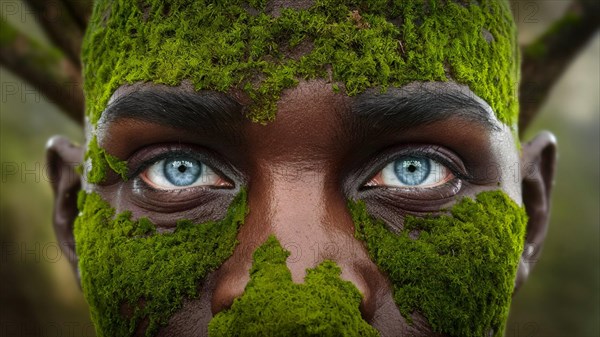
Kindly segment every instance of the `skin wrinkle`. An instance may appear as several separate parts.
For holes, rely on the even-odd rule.
[[[341,269],[341,280],[348,281],[362,297],[358,305],[360,316],[385,336],[406,335],[442,336],[432,330],[447,330],[429,309],[425,296],[415,311],[406,311],[406,303],[399,301],[388,267],[381,267],[380,260],[368,257],[382,248],[355,239],[356,222],[349,214],[346,200],[363,200],[369,216],[384,220],[389,236],[403,232],[406,218],[448,212],[461,197],[474,198],[497,189],[521,206],[520,181],[513,180],[507,167],[519,162],[512,120],[516,118],[516,98],[512,89],[517,67],[515,53],[514,27],[505,3],[484,0],[475,6],[434,3],[424,11],[432,17],[423,16],[416,2],[396,3],[390,7],[374,0],[348,18],[349,9],[331,1],[320,2],[307,13],[318,21],[324,13],[358,38],[334,48],[351,56],[331,61],[325,53],[322,60],[295,68],[295,63],[323,53],[321,42],[343,42],[346,33],[323,37],[314,34],[312,24],[297,25],[296,9],[280,11],[278,19],[290,20],[293,26],[308,30],[302,40],[284,34],[271,49],[284,54],[283,62],[269,53],[253,55],[271,67],[261,75],[260,69],[236,83],[252,83],[253,89],[231,85],[232,73],[219,66],[199,71],[193,67],[203,62],[193,51],[203,51],[202,42],[189,50],[180,34],[193,38],[197,28],[176,4],[166,8],[151,0],[143,9],[143,21],[148,24],[145,33],[134,9],[123,17],[131,3],[116,1],[102,20],[97,17],[108,3],[98,2],[86,41],[86,94],[90,101],[86,125],[88,144],[97,141],[100,147],[92,152],[92,170],[115,157],[114,165],[124,164],[134,169],[152,156],[139,154],[149,146],[172,150],[176,144],[198,152],[232,182],[233,189],[194,189],[177,194],[158,193],[142,186],[135,170],[129,170],[129,180],[123,181],[111,169],[82,184],[89,198],[100,197],[108,202],[106,212],[130,212],[117,217],[146,225],[146,217],[153,221],[159,236],[177,235],[180,224],[173,224],[173,219],[191,219],[181,223],[182,231],[193,222],[201,229],[207,222],[221,220],[241,187],[249,191],[246,206],[250,211],[236,235],[239,243],[215,270],[195,280],[196,287],[184,296],[175,296],[168,317],[159,309],[137,317],[128,330],[139,334],[169,336],[203,336],[212,316],[229,313],[236,298],[244,298],[253,263],[252,254],[273,235],[285,246],[319,247],[315,254],[302,254],[286,263],[294,285],[301,285],[308,269],[315,268],[325,258]],[[381,168],[380,154],[407,151],[434,151],[439,146],[454,154],[449,160],[461,162],[470,172],[459,184],[448,184],[435,190],[411,192],[389,188],[363,189],[364,182]],[[127,25],[136,27],[138,35],[148,39],[148,45],[138,44],[125,32],[118,46],[110,41]],[[399,67],[390,72],[383,55],[396,57],[397,41],[402,41]],[[91,305],[99,332],[113,325],[102,323],[102,306]],[[385,39],[396,33],[386,24],[394,22],[402,34],[393,40],[393,52],[386,51]],[[258,18],[264,3],[252,0],[246,9],[251,17]],[[220,51],[233,51],[235,39],[212,51],[215,58],[228,59]],[[399,113],[413,113],[403,128],[390,122]],[[311,6],[307,2],[268,3],[275,14],[280,6]],[[131,302],[146,307],[153,305],[152,299],[131,295]],[[254,27],[259,35],[278,24],[267,20]],[[438,50],[446,52],[443,75],[439,74]],[[95,273],[82,259],[82,274],[85,280]],[[304,41],[306,58],[294,56],[294,49]],[[86,298],[103,293],[87,283]],[[278,67],[284,63],[297,71],[290,77]],[[407,235],[412,241],[420,241],[421,231],[411,230]],[[479,26],[492,22],[496,24],[485,28],[494,39],[491,43]],[[462,38],[450,41],[437,33],[447,31]],[[491,163],[502,169],[492,176],[484,169]],[[245,115],[260,121],[271,120],[266,126],[241,118]],[[365,59],[352,60],[357,49],[364,53]],[[481,65],[492,66],[491,73],[475,69]],[[498,56],[491,65],[482,54]],[[370,74],[372,64],[370,57],[381,67]],[[165,281],[163,286],[178,287],[182,283]],[[321,250],[333,241],[339,249]],[[187,53],[184,63],[177,56],[181,51]],[[502,74],[500,84],[490,73]],[[78,234],[78,243],[91,239]],[[470,329],[485,330],[487,326],[479,325]],[[241,22],[228,20],[229,28]],[[386,16],[406,16],[401,21]],[[139,46],[150,47],[140,55]],[[140,281],[135,275],[130,275],[132,283]],[[385,98],[387,105],[373,103]],[[118,53],[127,49],[127,59]],[[193,74],[208,74],[200,80]],[[265,92],[254,91],[263,84]],[[222,43],[221,36],[209,37]],[[196,19],[207,13],[197,11]],[[207,117],[213,125],[205,127]],[[109,21],[112,30],[104,30]],[[141,64],[136,55],[144,56]]]

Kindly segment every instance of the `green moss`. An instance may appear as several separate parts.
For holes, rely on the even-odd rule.
[[[513,290],[518,261],[523,248],[525,228],[527,220],[524,210],[515,204],[510,198],[500,191],[479,193],[475,201],[465,198],[451,209],[451,215],[429,218],[406,217],[403,230],[396,234],[391,232],[382,221],[369,217],[364,202],[349,202],[356,228],[356,236],[365,242],[372,259],[388,276],[393,284],[394,298],[402,314],[406,317],[416,311],[424,315],[434,330],[454,336],[487,336],[491,328],[496,336],[503,336]],[[418,231],[418,238],[413,237]]]
[[[479,96],[489,103],[500,120],[512,127],[516,126],[518,107],[517,97],[518,65],[515,27],[507,1],[487,0],[453,2],[444,0],[384,1],[334,0],[319,0],[307,10],[285,9],[277,18],[265,12],[266,1],[251,1],[252,10],[238,0],[224,0],[211,2],[186,0],[160,1],[101,0],[96,3],[83,46],[83,56],[87,112],[92,124],[96,123],[115,89],[124,84],[145,81],[176,86],[184,80],[190,80],[197,90],[213,90],[225,92],[235,88],[245,91],[253,101],[247,113],[254,120],[260,122],[272,121],[275,116],[276,102],[284,89],[295,86],[299,79],[328,78],[342,83],[347,95],[356,95],[371,87],[401,86],[413,81],[446,81],[451,79],[468,86]],[[309,41],[313,47],[299,58],[288,52],[303,41]],[[493,38],[489,43],[482,33],[487,30]]]
[[[77,165],[74,168],[74,170],[78,175],[83,176],[84,172],[84,165],[81,163]]]
[[[88,171],[87,176],[88,182],[93,183],[101,183],[106,177],[107,173],[107,169],[111,169],[115,172],[120,175],[123,180],[127,180],[127,174],[128,168],[126,162],[121,160],[116,157],[109,154],[102,148],[98,144],[96,135],[90,141],[87,147],[87,151],[85,156],[85,160],[90,159],[92,164],[91,169]]]
[[[187,220],[178,220],[175,232],[158,234],[154,225],[147,219],[132,220],[129,212],[115,215],[114,209],[97,194],[80,192],[78,202],[81,213],[75,223],[74,229],[82,286],[98,336],[132,336],[143,320],[149,324],[144,335],[151,336],[163,325],[167,323],[170,316],[181,307],[184,299],[197,297],[199,284],[205,276],[223,263],[232,253],[237,243],[236,236],[247,212],[245,191],[241,191],[229,207],[226,217],[220,221],[195,224]],[[125,307],[131,312],[130,317],[122,314]]]
[[[251,279],[241,297],[236,299],[230,309],[216,315],[209,324],[209,335],[214,337],[219,336],[360,336],[378,336],[377,331],[362,319],[359,307],[362,296],[353,284],[340,278],[341,269],[333,261],[325,261],[315,268],[307,270],[304,284],[294,284],[286,262],[289,252],[285,251],[275,237],[271,237],[253,253],[253,266],[250,271]]]

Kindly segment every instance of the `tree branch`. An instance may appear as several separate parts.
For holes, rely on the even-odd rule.
[[[87,27],[87,24],[91,15],[93,4],[93,0],[62,0],[64,5],[68,10],[71,16],[75,21],[80,28],[83,33]]]
[[[43,0],[25,0],[31,8],[37,20],[41,25],[51,41],[57,47],[64,53],[77,69],[81,69],[80,58],[81,47],[84,30],[71,15],[72,11],[69,10],[62,1],[52,0],[53,1]]]
[[[17,30],[2,18],[0,18],[0,64],[10,70],[30,84],[56,104],[71,118],[80,124],[83,124],[84,106],[84,100],[80,70],[73,67],[72,63],[58,50],[46,47]]]
[[[534,118],[554,85],[578,53],[594,35],[600,24],[600,0],[574,0],[564,16],[536,41],[523,49],[523,54],[521,81],[519,89],[520,101],[520,109],[519,128],[521,135]]]

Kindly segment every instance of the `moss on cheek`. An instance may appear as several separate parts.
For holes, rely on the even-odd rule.
[[[384,223],[369,216],[364,202],[350,202],[357,237],[365,242],[372,259],[387,274],[393,285],[394,299],[402,314],[408,318],[415,311],[422,313],[435,331],[446,333],[452,336],[488,336],[490,330],[494,330],[494,336],[503,336],[515,280],[517,266],[523,247],[527,219],[524,210],[518,206],[502,191],[482,192],[473,200],[465,198],[451,209],[451,215],[432,218],[406,217],[403,230],[398,235],[389,231]],[[418,238],[412,239],[409,233],[419,231]]]
[[[181,307],[184,299],[198,297],[198,286],[202,279],[219,266],[231,255],[237,243],[236,236],[247,212],[245,191],[241,191],[229,207],[226,217],[220,221],[195,224],[187,220],[179,220],[173,233],[158,234],[154,225],[147,219],[132,220],[129,212],[115,215],[115,210],[96,193],[87,194],[82,191],[79,195],[78,204],[81,212],[76,221],[74,230],[83,292],[89,305],[98,336],[131,336],[142,321],[147,320],[146,336],[152,336],[160,326],[165,325],[172,314]],[[133,309],[129,318],[122,315],[122,311],[123,306]]]
[[[315,268],[308,270],[304,284],[294,284],[286,262],[289,252],[285,251],[275,237],[271,236],[253,255],[253,264],[250,271],[251,279],[241,297],[235,300],[231,308],[216,315],[209,325],[209,335],[213,337],[222,336],[348,336],[378,336],[377,331],[362,319],[359,307],[361,300],[361,294],[353,284],[340,278],[341,270],[333,261],[325,261]]]

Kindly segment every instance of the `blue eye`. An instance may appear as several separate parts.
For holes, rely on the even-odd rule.
[[[407,157],[394,161],[394,171],[397,178],[400,181],[405,185],[414,186],[421,184],[428,178],[431,173],[431,160],[427,158],[413,157]]]
[[[193,184],[201,174],[203,170],[203,164],[193,159],[169,159],[164,161],[164,174],[166,179],[175,186],[187,186]]]
[[[155,162],[143,172],[140,176],[146,183],[155,188],[165,190],[172,190],[181,189],[199,186],[208,186],[231,187],[231,184],[222,178],[209,167],[202,162],[186,155],[182,155],[160,160]]]
[[[367,185],[372,186],[401,187],[428,188],[441,185],[455,177],[448,168],[433,159],[423,156],[413,156],[403,156],[387,164]]]

